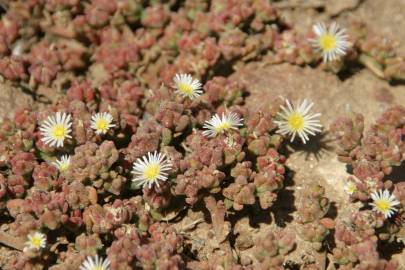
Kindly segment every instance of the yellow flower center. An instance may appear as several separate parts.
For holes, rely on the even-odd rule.
[[[96,128],[98,131],[105,132],[108,130],[108,125],[109,125],[107,121],[105,119],[101,118],[102,119],[98,119],[96,123]]]
[[[31,245],[36,248],[39,249],[41,246],[41,242],[42,242],[40,238],[38,237],[33,237],[31,240]]]
[[[147,166],[144,171],[143,176],[146,180],[151,181],[152,181],[156,180],[160,173],[160,165],[158,164],[151,164]]]
[[[304,128],[304,124],[305,122],[304,117],[300,114],[296,112],[293,112],[288,118],[288,124],[290,128],[294,131],[298,131],[303,129]]]
[[[352,183],[350,183],[349,185],[348,183],[347,190],[349,194],[352,194],[357,191],[357,190],[356,186]]]
[[[179,83],[178,85],[178,89],[185,94],[189,96],[191,96],[193,93],[193,89],[189,84],[183,83]]]
[[[324,34],[324,35],[320,37],[320,46],[322,50],[327,51],[331,51],[337,48],[336,47],[337,42],[336,37],[330,34]]]
[[[101,266],[95,266],[90,270],[106,270]]]
[[[215,127],[215,131],[218,133],[220,133],[222,131],[230,129],[231,126],[229,122],[222,122],[221,124]]]
[[[383,213],[384,213],[390,210],[391,209],[391,205],[389,201],[387,200],[379,200],[375,202],[375,205],[378,210]]]
[[[66,135],[66,129],[64,125],[62,124],[59,124],[55,125],[52,131],[52,134],[54,138],[59,140],[60,139],[64,139]]]
[[[61,164],[59,168],[60,172],[62,172],[66,171],[69,167],[69,163],[65,162]]]

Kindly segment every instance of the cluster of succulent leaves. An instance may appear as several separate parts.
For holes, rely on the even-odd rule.
[[[283,100],[274,99],[267,111],[253,113],[243,104],[247,95],[246,86],[227,77],[235,69],[247,62],[260,60],[270,64],[285,62],[299,65],[320,63],[320,56],[313,51],[306,38],[280,20],[275,8],[267,0],[162,1],[112,0],[17,0],[10,1],[0,23],[0,73],[6,83],[32,93],[37,100],[35,107],[19,109],[12,117],[2,119],[0,127],[0,213],[3,221],[0,242],[9,247],[0,249],[6,256],[0,258],[1,269],[42,269],[63,270],[78,269],[86,256],[98,254],[111,260],[111,269],[211,269],[289,269],[287,256],[295,247],[295,232],[278,228],[255,236],[254,243],[248,230],[233,228],[232,219],[247,212],[268,214],[284,184],[286,176],[284,138],[276,133],[274,119]],[[337,224],[325,217],[330,205],[322,187],[315,185],[306,190],[298,214],[302,229],[298,233],[303,239],[322,249],[329,234],[335,229],[336,246],[332,253],[341,269],[395,269],[394,264],[378,257],[376,234],[384,241],[404,234],[404,226],[393,220],[385,221],[366,210],[355,214],[349,224]],[[379,121],[371,133],[384,140],[383,146],[375,148],[363,138],[361,116],[354,115],[344,121],[346,128],[340,138],[344,147],[341,157],[350,160],[356,176],[362,175],[364,158],[377,184],[397,190],[397,196],[404,206],[404,185],[382,182],[383,175],[389,175],[391,167],[400,165],[404,156],[404,111],[397,108],[387,113],[390,121]],[[384,79],[404,79],[404,63],[387,44],[377,43],[378,37],[366,31],[363,25],[353,24],[353,45],[346,60],[321,66],[336,73],[348,68],[347,62],[360,62]],[[131,166],[136,159],[156,150],[166,155],[173,165],[169,179],[159,187],[139,189],[131,181]],[[66,140],[63,148],[48,147],[40,139],[38,125],[58,110],[72,115],[72,139]],[[244,118],[244,126],[213,138],[203,137],[202,126],[213,114],[233,111]],[[179,72],[190,73],[204,83],[203,95],[193,100],[176,95],[172,86],[172,78]],[[97,112],[108,112],[113,116],[115,125],[107,134],[98,135],[90,127],[91,116]],[[47,236],[47,248],[36,253],[22,252],[28,233],[39,230]],[[61,173],[51,163],[63,154],[71,154],[72,160],[69,169]],[[198,242],[188,230],[203,228],[206,237]],[[360,188],[354,199],[369,200],[369,191]],[[239,251],[254,247],[250,257],[237,256],[235,245]],[[309,264],[302,269],[316,269]],[[391,152],[399,147],[400,155]]]

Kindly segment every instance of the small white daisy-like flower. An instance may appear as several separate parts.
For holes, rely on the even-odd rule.
[[[61,158],[52,163],[60,172],[64,172],[65,171],[69,168],[71,159],[72,158],[68,155],[62,155]]]
[[[172,167],[171,163],[167,160],[165,155],[161,153],[155,152],[153,153],[149,152],[141,158],[139,158],[134,162],[133,167],[132,173],[135,177],[131,180],[139,184],[137,186],[147,187],[151,188],[154,183],[159,188],[159,181],[166,181],[168,177],[168,171],[170,171]]]
[[[210,120],[206,121],[203,127],[203,128],[208,129],[204,131],[201,133],[205,136],[210,137],[214,137],[220,133],[221,133],[225,132],[231,129],[235,129],[234,130],[238,129],[238,126],[242,126],[243,124],[242,125],[243,118],[241,118],[235,113],[231,113],[225,114],[223,112],[221,117],[217,114],[214,115]]]
[[[115,127],[115,124],[112,124],[113,118],[111,114],[106,112],[102,112],[104,113],[98,113],[93,115],[91,119],[91,128],[95,130],[96,134],[105,134],[110,128]]]
[[[345,184],[344,189],[347,194],[351,195],[357,191],[357,189],[356,185],[353,181],[349,181]]]
[[[332,22],[328,29],[323,23],[318,23],[313,26],[313,30],[316,35],[316,38],[310,40],[310,41],[315,49],[321,52],[324,62],[332,61],[340,57],[345,55],[347,50],[351,45],[348,40],[348,36],[345,29],[339,27],[336,22]]]
[[[376,190],[377,188],[377,182],[375,181],[376,180],[370,177],[368,177],[365,182],[368,190]]]
[[[49,116],[45,122],[39,128],[42,136],[43,136],[41,140],[46,144],[52,147],[56,146],[57,147],[63,147],[65,138],[72,138],[70,137],[72,123],[71,120],[71,115],[67,114],[63,112],[57,112],[54,116]]]
[[[394,207],[400,204],[400,203],[393,194],[390,194],[388,190],[378,190],[380,191],[375,191],[371,193],[371,197],[373,201],[371,204],[373,206],[373,210],[380,213],[384,214],[384,218],[389,218],[398,210]]]
[[[194,80],[190,74],[176,74],[174,78],[173,79],[175,85],[174,86],[179,94],[183,96],[188,98],[193,99],[201,95],[202,93],[202,85],[199,80],[195,79]]]
[[[46,238],[45,234],[39,232],[35,232],[28,235],[28,241],[25,242],[25,245],[27,249],[32,250],[39,250],[46,247]]]
[[[304,144],[309,140],[308,134],[313,135],[317,132],[321,132],[321,128],[322,126],[317,118],[322,114],[318,113],[309,113],[314,103],[311,102],[305,99],[301,104],[297,106],[293,106],[287,99],[286,101],[287,107],[281,106],[282,111],[277,114],[281,119],[274,121],[279,127],[277,133],[284,135],[291,135],[291,142],[294,140],[297,134],[301,139]]]
[[[88,256],[84,262],[82,264],[79,269],[82,270],[108,270],[110,266],[110,262],[108,258],[107,258],[103,260],[103,258],[98,256],[98,255],[93,256]]]

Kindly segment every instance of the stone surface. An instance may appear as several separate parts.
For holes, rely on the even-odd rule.
[[[22,92],[22,90],[1,82],[0,83],[0,119],[1,119],[7,116],[12,116],[15,111],[19,108],[33,106],[33,100],[31,96]]]
[[[334,0],[326,0],[325,6],[325,10],[327,14],[333,16],[337,15],[342,12],[354,9],[360,4],[361,0],[342,0],[338,1]]]
[[[368,0],[362,2],[353,12],[349,12],[342,17],[342,19],[348,18],[363,21],[367,23],[373,31],[376,31],[379,35],[383,35],[398,44],[398,51],[400,55],[405,56],[405,31],[404,33],[405,25],[405,0]]]

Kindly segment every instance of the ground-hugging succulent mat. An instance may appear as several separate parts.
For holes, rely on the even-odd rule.
[[[405,2],[400,0],[284,1],[249,0],[180,1],[104,0],[20,0],[1,1],[0,46],[0,269],[104,270],[109,269],[351,269],[405,269],[405,107],[405,33]],[[292,142],[291,135],[280,133],[288,101],[297,108],[305,99],[314,104],[308,113],[320,122],[322,129],[304,143],[298,134]],[[350,45],[338,59],[325,62],[311,40],[318,38],[312,26],[323,22],[327,27],[335,22],[344,30]],[[71,125],[56,139],[52,121]],[[158,169],[150,162],[159,158]],[[57,114],[67,119],[53,119]]]

